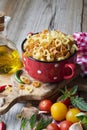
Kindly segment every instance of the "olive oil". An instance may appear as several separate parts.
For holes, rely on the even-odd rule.
[[[16,50],[14,50],[10,48],[7,47],[9,46],[3,45],[1,46],[0,47],[0,74],[9,74],[13,73],[18,70],[18,69],[22,67],[22,62],[20,61],[20,57],[18,51]]]
[[[5,16],[3,12],[0,12],[0,74],[11,74],[15,72],[20,68],[22,67],[22,63],[20,59],[20,56],[15,44],[10,40],[6,37],[7,36],[3,34],[5,34],[4,32],[6,31],[5,22]]]

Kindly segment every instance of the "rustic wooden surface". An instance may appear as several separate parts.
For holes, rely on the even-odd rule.
[[[0,10],[5,11],[7,15],[11,17],[11,21],[9,22],[8,29],[8,36],[17,46],[21,57],[21,44],[23,40],[28,32],[36,32],[40,31],[44,29],[57,29],[62,31],[66,33],[73,34],[74,32],[83,31],[87,31],[87,0],[45,0],[0,0]],[[20,121],[16,119],[16,114],[20,112],[21,108],[25,105],[21,103],[17,103],[19,104],[14,105],[6,114],[2,115],[2,117],[6,123],[7,125],[7,130],[19,130],[21,129],[20,125]],[[84,86],[86,91],[87,87],[87,83],[86,82],[87,76],[84,80],[80,78],[76,80],[76,83],[81,82],[80,86],[81,86],[80,88]]]
[[[3,97],[5,100],[5,102],[1,108],[0,106],[0,115],[4,114],[9,111],[10,108],[17,103],[22,102],[22,103],[27,102],[34,103],[32,104],[38,105],[39,102],[44,99],[49,99],[53,101],[54,102],[57,98],[59,93],[59,89],[63,88],[65,84],[66,85],[68,84],[72,81],[77,78],[79,74],[78,73],[79,70],[75,72],[75,76],[73,78],[66,80],[61,81],[63,82],[55,83],[45,83],[38,81],[40,84],[40,86],[38,87],[33,86],[33,84],[36,80],[29,76],[27,72],[23,69],[23,71],[22,75],[26,75],[27,77],[31,82],[30,84],[24,84],[24,88],[20,89],[19,85],[20,86],[21,84],[16,81],[15,78],[14,74],[10,75],[3,75],[5,76],[0,75],[0,85],[3,85],[5,80],[6,82],[6,84],[10,84],[13,86],[9,88],[11,89],[8,89],[8,88],[4,90],[4,91],[0,93],[0,97]]]

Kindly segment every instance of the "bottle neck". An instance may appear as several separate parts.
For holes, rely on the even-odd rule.
[[[5,22],[5,16],[4,12],[0,12],[0,37],[5,37],[6,35],[5,23],[4,25]]]
[[[4,26],[5,18],[4,20],[5,16],[4,12],[1,12],[0,10],[0,31],[3,31],[4,30]]]
[[[4,31],[4,23],[0,23],[0,32],[3,31]]]
[[[0,22],[0,37],[4,37],[3,38],[7,37],[7,34],[6,29],[3,22],[2,25]]]

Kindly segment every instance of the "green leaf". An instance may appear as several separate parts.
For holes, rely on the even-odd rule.
[[[75,116],[84,124],[87,124],[87,114],[86,113],[80,112],[80,113]]]
[[[66,99],[70,97],[70,90],[69,92],[66,85],[64,89],[59,89],[59,90],[62,94],[58,99],[57,101],[61,101]]]
[[[48,124],[52,122],[52,118],[48,119],[43,119],[42,117],[38,123],[37,119],[37,115],[35,114],[33,114],[30,119],[23,118],[21,122],[21,126],[22,130],[26,130],[26,126],[29,124],[32,130],[34,128],[36,130],[41,130],[47,127]]]
[[[84,129],[85,130],[87,130],[87,114],[82,112],[81,112],[75,116],[83,123],[81,124],[85,124],[83,125]]]
[[[64,89],[59,89],[59,90],[63,95],[65,93],[65,89],[63,90]]]
[[[78,90],[78,86],[76,84],[70,91],[71,96],[72,95],[76,94],[77,90]]]
[[[84,124],[84,128],[83,126],[84,130],[87,130],[87,124]]]
[[[22,130],[25,130],[26,126],[27,126],[28,120],[25,118],[24,117],[21,121],[21,126]]]
[[[76,94],[77,90],[78,90],[78,86],[76,84],[72,89],[68,90],[66,85],[64,89],[59,89],[59,90],[62,94],[58,99],[58,101],[61,101],[66,99],[69,98],[75,94]]]
[[[67,86],[65,86],[65,92],[68,92]]]
[[[73,106],[78,108],[83,111],[87,111],[87,104],[84,100],[84,98],[77,96],[72,96],[74,97],[70,97],[71,102]]]
[[[29,119],[31,129],[35,127],[36,123],[36,118],[37,118],[36,114],[33,114],[30,119],[30,121]]]
[[[58,99],[57,101],[62,101],[67,99],[68,97],[68,95],[61,95]]]
[[[50,119],[44,120],[46,119],[42,119],[39,121],[35,130],[41,130],[46,128],[48,124],[50,124],[52,121],[51,117]]]

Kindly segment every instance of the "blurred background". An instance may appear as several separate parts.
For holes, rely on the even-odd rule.
[[[11,17],[11,21],[9,22],[8,31],[8,36],[12,41],[16,43],[19,50],[21,50],[20,47],[21,43],[25,38],[28,32],[38,32],[44,29],[56,29],[64,32],[69,34],[73,34],[75,32],[83,31],[87,31],[87,25],[86,27],[87,17],[87,0],[48,0],[0,0],[0,10],[4,11],[6,14],[7,15]]]

